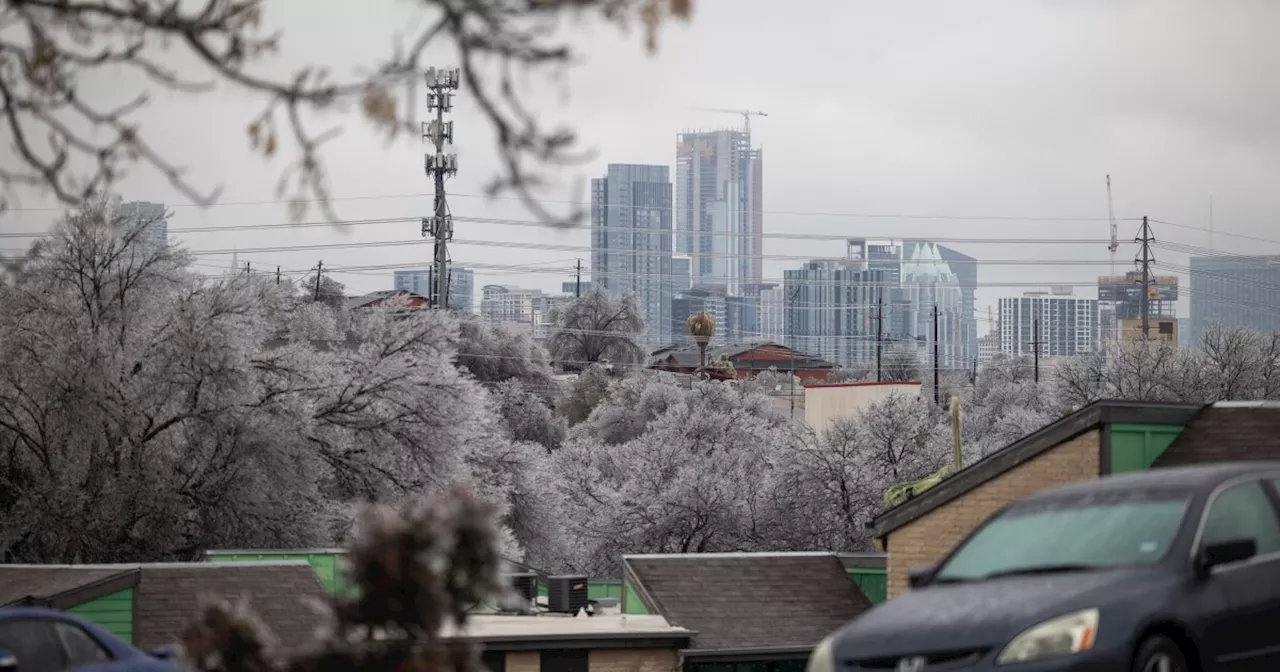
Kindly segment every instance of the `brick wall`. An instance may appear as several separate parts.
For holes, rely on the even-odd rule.
[[[677,664],[677,651],[668,649],[602,649],[588,651],[589,672],[672,672]],[[536,650],[531,652],[508,652],[506,659],[506,672],[540,672],[540,653]]]
[[[1095,429],[1051,449],[1031,460],[1021,464],[889,534],[887,559],[888,575],[888,597],[892,598],[908,589],[909,569],[936,564],[967,535],[990,515],[1003,506],[1022,497],[1047,487],[1097,478],[1099,474],[1099,454],[1100,432]]]

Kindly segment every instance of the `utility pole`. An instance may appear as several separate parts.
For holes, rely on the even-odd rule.
[[[575,298],[581,298],[581,258],[577,259],[575,275]]]
[[[323,264],[322,260],[318,263],[317,270],[317,274],[315,284],[314,295],[313,300],[319,301],[319,295],[321,282],[322,268]]]
[[[1032,344],[1034,353],[1034,382],[1038,384],[1039,380],[1040,367],[1039,365],[1041,344],[1040,335],[1040,321],[1038,317],[1033,320],[1033,340]]]
[[[935,405],[940,405],[939,346],[939,312],[938,307],[935,303],[933,307],[933,375],[934,398]]]
[[[882,382],[882,354],[883,332],[883,296],[877,297],[877,315],[876,348],[875,352],[876,356],[876,382]]]
[[[794,419],[795,399],[795,352],[793,348],[788,356],[790,361],[790,390],[789,394],[790,410],[790,418]],[[794,303],[802,287],[800,284],[796,288],[789,298],[790,311],[794,314]],[[793,318],[789,323],[794,325],[796,322]]]
[[[281,267],[277,265],[275,280],[276,278],[276,284],[279,285],[281,280]]]
[[[252,271],[251,270],[251,262],[247,261],[246,262],[245,271],[246,275],[251,275]]]
[[[1149,339],[1149,328],[1150,306],[1149,296],[1152,286],[1151,265],[1155,261],[1150,244],[1156,241],[1151,232],[1148,217],[1144,216],[1140,236],[1134,240],[1141,243],[1140,258],[1135,261],[1140,266],[1141,274],[1142,291],[1140,299],[1140,308],[1141,340],[1145,341]]]
[[[444,184],[446,177],[456,175],[458,165],[456,154],[444,154],[445,143],[452,144],[455,140],[453,121],[444,121],[444,114],[452,110],[454,91],[458,89],[460,82],[460,69],[429,68],[424,76],[428,90],[428,111],[435,111],[435,118],[422,124],[422,136],[432,142],[434,153],[425,154],[425,172],[434,180],[434,214],[422,219],[422,236],[434,238],[433,280],[431,292],[432,308],[448,308],[449,255],[446,246],[453,234],[452,217],[447,203]]]

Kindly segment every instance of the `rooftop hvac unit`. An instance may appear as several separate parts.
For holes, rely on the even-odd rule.
[[[579,610],[587,607],[588,601],[588,580],[586,576],[569,575],[565,576],[553,576],[548,579],[548,610],[555,613],[561,613],[576,614]]]
[[[506,581],[516,594],[527,606],[535,604],[538,594],[538,577],[536,573],[529,572],[510,574],[505,577]]]

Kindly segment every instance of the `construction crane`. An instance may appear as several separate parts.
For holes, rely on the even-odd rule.
[[[731,109],[717,108],[709,108],[695,107],[690,109],[701,111],[737,114],[744,116],[744,132],[749,138],[750,134],[750,116],[768,116],[767,113],[759,111]]]

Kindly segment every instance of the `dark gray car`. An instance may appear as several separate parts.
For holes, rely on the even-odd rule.
[[[937,672],[995,670],[1011,672],[1115,671],[1152,672],[1273,672],[1280,669],[1280,464],[1254,462],[1158,470],[1101,479],[1045,491],[1023,499],[992,515],[936,567],[911,572],[912,591],[868,611],[823,641],[810,657],[808,672]]]

